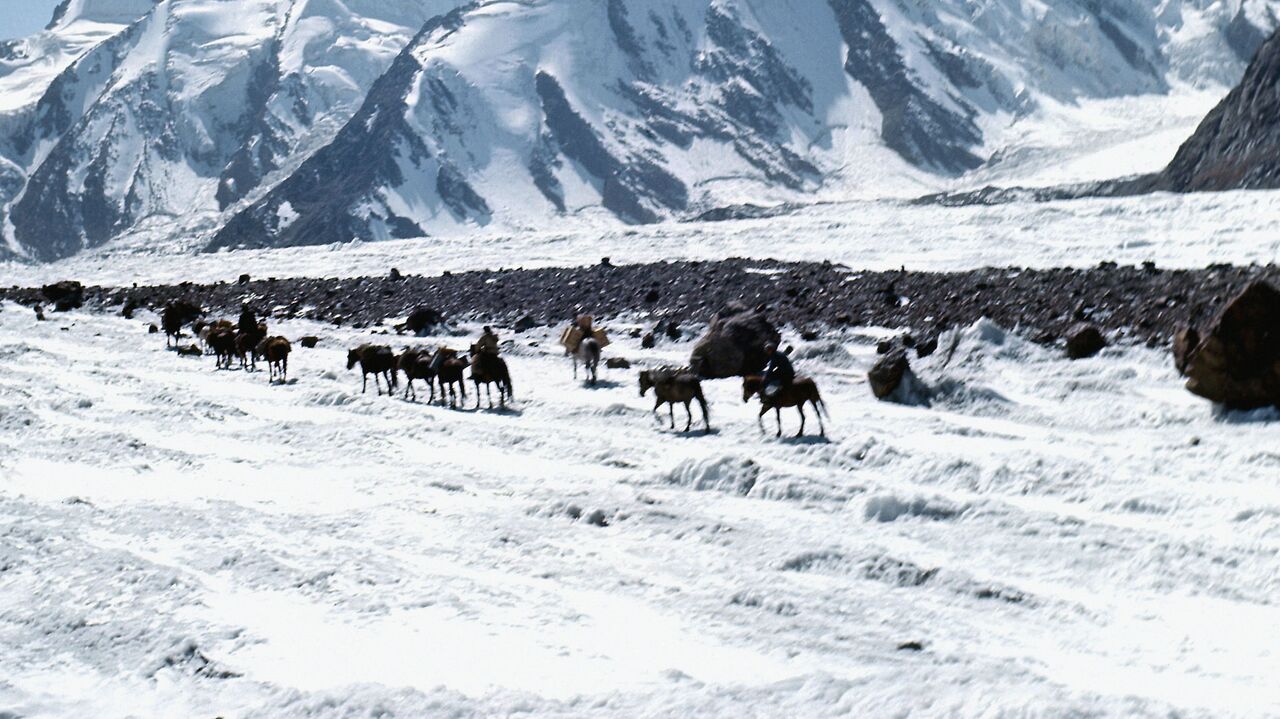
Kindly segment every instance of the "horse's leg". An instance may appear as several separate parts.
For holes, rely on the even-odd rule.
[[[782,431],[782,427],[780,417],[780,406],[777,406],[774,408],[777,425],[777,430],[776,437],[781,437]]]
[[[758,415],[758,425],[761,432],[764,433],[767,432],[763,423],[763,416],[769,411],[769,407],[762,402],[761,408]]]
[[[711,430],[709,419],[709,415],[707,403],[704,397],[700,393],[697,397],[704,417],[705,431],[710,432]]]
[[[687,420],[686,427],[684,431],[689,432],[691,428],[692,420],[691,408],[690,403],[688,399],[684,401],[685,410],[686,408]]]
[[[818,400],[811,400],[814,407],[814,410],[819,422],[820,428],[820,436],[825,437],[825,428],[822,416],[822,412]]]
[[[480,409],[481,400],[480,385],[480,380],[473,380],[475,389],[476,401],[475,409],[477,410]]]
[[[670,428],[674,430],[675,426],[674,415],[674,402],[668,402],[670,418]]]
[[[485,382],[486,396],[488,403],[490,409],[494,408],[493,407],[491,391],[491,383]],[[477,400],[479,399],[477,389]],[[500,394],[501,392],[501,386],[500,388]]]
[[[801,421],[799,430],[796,436],[799,437],[803,436],[806,420],[806,416],[803,410],[803,403],[798,403],[796,407],[799,413]]]
[[[368,373],[362,370],[362,394],[367,393],[367,381]]]
[[[573,376],[575,380],[578,378],[578,359],[576,354],[572,355],[573,369]]]

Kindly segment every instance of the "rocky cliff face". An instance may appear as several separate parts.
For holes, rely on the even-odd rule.
[[[1181,147],[1170,164],[1154,181],[1154,188],[1179,192],[1213,190],[1280,188],[1280,33],[1276,33],[1260,46],[1247,68],[1241,82],[1209,113],[1193,135]]]
[[[975,169],[996,151],[1003,127],[1049,103],[1168,92],[1172,84],[1233,82],[1244,67],[1239,57],[1272,31],[1280,0],[1204,3],[1172,0],[1155,9],[1145,0],[1071,0],[1033,7],[1018,0],[909,2],[881,0],[536,0],[521,3],[448,0],[348,0],[337,4],[292,0],[66,0],[45,33],[0,47],[0,252],[47,261],[129,236],[188,248],[292,245],[445,234],[489,226],[517,230],[569,221],[638,223],[698,215],[712,208],[747,201],[807,200],[816,192],[876,191],[898,177],[925,184]]]

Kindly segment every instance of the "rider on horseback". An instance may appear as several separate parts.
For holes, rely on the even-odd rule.
[[[476,344],[477,352],[484,355],[496,356],[500,354],[499,338],[489,326],[484,326],[482,334]]]
[[[792,364],[786,353],[780,351],[778,341],[768,341],[765,346],[767,360],[764,370],[764,383],[763,394],[767,397],[771,397],[792,384],[795,378],[795,372]]]

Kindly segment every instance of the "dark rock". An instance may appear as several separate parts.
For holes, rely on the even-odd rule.
[[[1204,330],[1203,336],[1193,349],[1182,349],[1183,363],[1188,380],[1187,389],[1193,393],[1233,409],[1253,409],[1268,406],[1280,406],[1280,291],[1267,282],[1253,282],[1229,303]]]
[[[44,321],[45,319],[44,311],[42,305],[36,304],[33,308],[37,321]]]
[[[877,343],[876,353],[880,355],[884,355],[889,353],[899,346],[899,343],[893,339],[885,339],[887,340],[882,340]]]
[[[304,348],[315,348],[318,344],[319,338],[315,336],[304,336],[299,339],[300,345]]]
[[[912,640],[910,641],[903,642],[897,645],[897,649],[901,651],[923,651],[924,647],[923,642]]]
[[[660,292],[656,289],[651,289],[644,295],[644,302],[649,304],[656,303],[660,298]]]
[[[416,335],[422,336],[429,329],[436,327],[444,322],[444,315],[440,312],[434,309],[426,307],[418,307],[409,314],[404,325],[409,330]]]
[[[1172,350],[1175,366],[1179,373],[1185,376],[1189,367],[1192,354],[1200,342],[1200,335],[1196,329],[1185,325],[1174,334]]]
[[[84,287],[80,282],[68,280],[46,285],[41,288],[42,295],[49,301],[54,303],[54,311],[63,312],[81,307],[84,302]]]
[[[606,359],[606,367],[610,369],[631,369],[631,364],[627,359],[620,357],[611,357]]]
[[[915,349],[918,357],[923,358],[930,356],[937,350],[938,344],[938,337],[930,337],[924,340],[917,341]]]
[[[203,355],[203,350],[198,346],[194,344],[183,346],[177,348],[177,353],[181,356],[193,356],[198,357]]]
[[[1067,333],[1066,342],[1066,352],[1068,357],[1072,359],[1081,359],[1094,356],[1107,346],[1107,342],[1101,331],[1094,324],[1080,323],[1070,328]]]
[[[528,315],[526,314],[514,323],[513,330],[517,333],[521,333],[535,328],[538,324],[532,315]]]
[[[403,279],[401,272],[397,268],[393,267],[389,272],[388,279],[393,282],[397,282]]]
[[[656,344],[656,340],[652,331],[644,334],[641,341],[641,347],[645,349],[652,349]]]
[[[724,378],[762,372],[767,360],[765,345],[780,342],[781,335],[762,311],[748,309],[737,302],[727,307],[713,319],[707,333],[695,346],[691,354],[690,365],[695,373],[705,378]]]
[[[140,308],[139,302],[131,298],[125,302],[121,312],[122,316],[127,319],[133,319],[133,316],[136,310]]]
[[[812,329],[808,329],[801,332],[800,335],[803,340],[812,342],[818,339],[820,335],[818,331]]]
[[[159,328],[156,324],[152,323],[148,325],[148,334],[156,334],[160,332]]]
[[[868,380],[873,393],[876,398],[882,400],[888,399],[902,383],[904,379],[910,371],[910,367],[905,351],[899,348],[886,354],[879,359],[868,373]]]
[[[239,274],[238,283],[242,285],[247,284],[251,281],[251,277],[249,273],[245,273],[240,275]]]

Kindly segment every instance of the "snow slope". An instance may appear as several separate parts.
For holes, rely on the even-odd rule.
[[[145,232],[164,250],[190,237],[217,247],[291,245],[592,223],[601,228],[686,216],[724,204],[902,196],[975,180],[1045,176],[1074,163],[1061,174],[1078,178],[1150,169],[1154,157],[1166,159],[1199,112],[1237,80],[1247,57],[1274,25],[1280,0],[1062,2],[843,0],[538,0],[527,2],[251,0],[75,0],[46,33],[8,48],[0,63],[0,89],[21,88],[0,112],[0,194],[7,253],[48,261]]]
[[[861,379],[874,354],[874,331],[797,344],[799,369],[818,378],[831,409],[830,441],[763,438],[733,382],[708,383],[715,434],[675,434],[653,420],[629,373],[608,372],[598,389],[575,384],[544,333],[521,336],[509,351],[518,401],[512,412],[458,411],[358,393],[359,377],[343,371],[343,346],[366,337],[297,321],[276,327],[287,335],[319,334],[320,349],[294,351],[288,386],[268,386],[264,373],[214,372],[210,361],[178,358],[141,330],[148,320],[72,313],[38,324],[28,309],[5,305],[0,317],[0,454],[0,712],[21,716],[494,716],[1260,716],[1280,712],[1276,555],[1280,517],[1273,413],[1221,416],[1182,389],[1163,351],[1118,347],[1074,364],[984,322],[943,338],[943,350],[919,370],[940,392],[931,409],[876,403]],[[625,339],[608,352],[647,361],[680,359],[686,342],[644,352]]]

